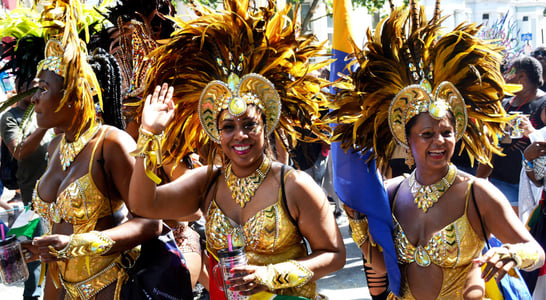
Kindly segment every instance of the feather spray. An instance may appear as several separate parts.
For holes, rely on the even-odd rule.
[[[323,43],[316,43],[313,35],[300,35],[298,26],[289,20],[290,6],[275,12],[275,5],[271,0],[266,7],[255,8],[250,6],[248,0],[224,0],[224,11],[217,11],[195,4],[195,8],[198,18],[188,21],[178,18],[174,20],[181,29],[175,32],[170,41],[152,52],[155,60],[147,76],[147,86],[144,95],[152,93],[155,86],[166,82],[174,86],[175,118],[166,130],[163,145],[165,151],[163,155],[164,163],[177,162],[188,153],[197,151],[199,154],[203,148],[208,147],[209,139],[201,127],[197,110],[200,95],[207,84],[214,80],[228,81],[229,73],[235,73],[240,77],[249,73],[256,73],[265,77],[273,83],[281,99],[282,105],[281,116],[275,134],[278,135],[281,127],[293,140],[294,145],[297,139],[311,141],[311,138],[302,136],[295,128],[307,129],[316,136],[315,140],[327,140],[330,129],[326,123],[321,123],[319,110],[329,102],[319,88],[326,83],[309,74],[327,65],[332,61],[326,60],[320,63],[310,63],[310,57],[323,55]]]
[[[501,155],[501,150],[498,146],[498,136],[502,134],[502,130],[507,119],[501,101],[506,91],[500,70],[502,48],[493,42],[481,40],[476,35],[480,27],[473,24],[461,24],[452,31],[444,35],[440,34],[441,24],[445,17],[440,16],[439,1],[437,1],[433,18],[427,22],[423,7],[418,8],[414,1],[410,1],[410,9],[394,8],[389,16],[382,20],[377,26],[374,35],[368,28],[367,35],[368,41],[362,50],[354,45],[354,62],[359,67],[342,81],[335,84],[340,87],[331,106],[332,112],[326,116],[325,121],[340,124],[335,128],[332,141],[341,142],[342,149],[347,150],[353,147],[358,151],[373,150],[370,160],[376,158],[379,167],[384,166],[393,154],[396,143],[389,126],[389,107],[393,98],[404,88],[413,84],[422,84],[423,80],[430,82],[430,90],[435,90],[438,85],[444,81],[450,82],[458,89],[465,101],[468,113],[468,125],[463,136],[463,149],[466,149],[472,160],[477,159],[480,163],[489,164],[493,153]]]

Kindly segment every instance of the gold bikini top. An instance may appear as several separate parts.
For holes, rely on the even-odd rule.
[[[416,263],[421,266],[426,267],[432,263],[443,268],[453,268],[467,265],[472,263],[472,259],[478,256],[485,243],[477,234],[471,226],[467,216],[467,212],[469,199],[469,191],[472,183],[469,183],[466,196],[465,211],[463,215],[434,234],[425,246],[419,245],[416,246],[410,243],[403,229],[396,218],[393,213],[395,244],[399,263],[404,264]],[[393,205],[393,212],[396,199],[396,196]]]
[[[212,199],[206,214],[206,227],[207,249],[216,258],[217,250],[228,248],[227,235],[231,234],[233,246],[244,246],[247,259],[249,264],[260,265],[274,264],[307,256],[307,251],[301,234],[296,226],[296,222],[287,211],[286,201],[283,196],[283,189],[281,184],[277,202],[259,211],[241,226],[225,215],[214,199]],[[316,290],[316,282],[312,281],[302,286],[285,289],[275,290],[275,294],[284,295],[300,296],[311,299],[315,299],[317,295]],[[281,179],[284,181],[289,172]]]
[[[234,246],[245,246],[246,252],[253,252],[265,254],[270,254],[282,252],[295,245],[302,246],[302,239],[297,229],[289,218],[285,209],[282,203],[282,199],[280,196],[277,202],[259,211],[244,224],[240,225],[225,215],[214,199],[210,203],[206,218],[207,222],[206,230],[207,242],[209,248],[215,252],[228,247],[227,240],[227,235],[231,233],[232,241]]]
[[[393,214],[394,230],[394,239],[398,260],[400,264],[407,264],[416,263],[421,266],[426,266],[432,263],[440,267],[443,273],[442,277],[443,279],[441,287],[436,299],[440,300],[463,299],[463,295],[467,277],[473,265],[472,260],[480,255],[485,243],[477,234],[472,227],[467,217],[467,213],[469,198],[469,192],[473,182],[469,182],[466,197],[465,210],[464,214],[456,220],[443,228],[432,236],[424,247],[420,245],[416,246],[410,243],[401,226]],[[407,274],[403,271],[402,276],[403,276],[400,299],[407,300],[415,300],[408,282],[405,278]]]
[[[110,202],[107,197],[103,195],[94,182],[92,175],[92,168],[96,150],[106,130],[103,130],[93,149],[89,165],[88,173],[69,184],[57,197],[56,201],[49,203],[41,199],[38,193],[40,181],[38,181],[33,193],[33,200],[34,210],[50,224],[59,223],[63,220],[70,224],[74,225],[74,233],[78,233],[87,232],[95,229],[95,225],[100,218],[107,216],[121,208],[124,204],[123,200],[118,200]]]

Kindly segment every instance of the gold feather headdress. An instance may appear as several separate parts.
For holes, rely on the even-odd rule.
[[[440,35],[440,25],[445,18],[440,17],[439,2],[437,0],[433,18],[427,22],[423,7],[418,8],[414,1],[410,1],[409,11],[391,6],[391,14],[377,25],[375,35],[367,31],[368,41],[362,51],[354,44],[355,54],[354,63],[360,65],[350,76],[352,86],[337,93],[332,112],[327,116],[327,121],[340,124],[335,128],[332,140],[341,142],[342,148],[346,150],[352,147],[359,151],[372,149],[379,166],[383,166],[391,156],[397,143],[406,147],[405,125],[413,117],[422,112],[428,112],[434,118],[442,118],[449,110],[454,115],[456,124],[456,137],[463,140],[463,145],[472,159],[488,165],[493,153],[499,154],[498,138],[507,119],[500,101],[504,95],[504,82],[500,69],[502,48],[491,42],[484,41],[475,36],[480,28],[474,24],[461,24],[445,35]]]
[[[199,17],[191,21],[175,20],[181,29],[175,32],[168,43],[156,49],[152,54],[155,60],[148,75],[146,94],[150,94],[155,86],[167,82],[174,87],[175,119],[165,131],[163,163],[176,162],[191,151],[199,151],[211,140],[217,140],[215,118],[220,109],[226,108],[230,99],[239,98],[264,104],[265,114],[272,117],[266,125],[269,132],[283,128],[291,138],[305,139],[294,128],[308,129],[320,139],[326,139],[330,128],[325,124],[318,124],[320,116],[319,108],[327,103],[327,99],[320,91],[320,85],[324,83],[309,73],[329,64],[328,60],[318,63],[310,63],[310,57],[322,55],[323,44],[314,44],[315,38],[310,35],[299,35],[297,25],[291,22],[288,15],[290,7],[275,12],[275,5],[271,0],[266,7],[252,8],[247,0],[224,0],[224,11],[214,11],[196,4],[195,11]],[[205,102],[212,99],[209,115],[201,114],[210,122],[201,126],[198,112],[200,98]],[[207,109],[201,106],[201,112],[205,113]],[[269,105],[263,101],[280,104]],[[280,109],[275,117],[274,109]],[[267,107],[276,107],[272,110]]]
[[[76,110],[82,112],[74,114],[73,125],[77,132],[76,137],[77,139],[88,122],[95,123],[95,107],[92,95],[98,94],[102,110],[102,101],[99,84],[91,67],[88,63],[86,45],[78,36],[79,26],[86,26],[79,21],[84,19],[82,5],[76,0],[57,0],[55,1],[44,1],[45,6],[41,16],[46,38],[48,39],[45,50],[45,58],[39,64],[37,73],[46,70],[51,71],[64,78],[63,87],[65,91],[57,110],[64,106],[69,99],[74,100],[73,104]]]

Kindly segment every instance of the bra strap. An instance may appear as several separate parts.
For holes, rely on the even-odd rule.
[[[281,185],[282,201],[287,213],[289,219],[296,229],[301,238],[305,241],[305,239],[300,230],[296,220],[295,220],[291,214],[287,203],[287,199],[285,191],[285,165],[281,165]]]
[[[481,214],[475,198],[474,189],[474,183],[473,181],[469,184],[471,184],[471,191],[473,202],[479,218],[482,231],[487,247],[487,249],[489,249],[491,248],[489,243],[488,240],[483,223],[481,216]]]
[[[91,173],[96,150],[99,144],[100,144],[105,133],[106,132],[110,130],[106,129],[103,129],[101,133],[98,140],[96,141],[94,146],[89,164],[89,169],[88,171],[90,175]]]

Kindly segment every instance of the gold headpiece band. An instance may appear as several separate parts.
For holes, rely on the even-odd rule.
[[[428,112],[434,119],[439,120],[445,117],[450,110],[455,118],[456,139],[459,140],[464,135],[467,124],[467,112],[464,100],[462,96],[455,86],[451,82],[444,81],[439,84],[435,91],[434,96],[430,93],[430,89],[425,86],[417,84],[411,85],[401,90],[393,99],[390,105],[388,119],[390,128],[395,138],[399,144],[404,146],[409,147],[406,135],[406,124],[414,117],[423,112]]]
[[[234,116],[240,116],[246,112],[248,105],[254,104],[266,115],[265,130],[268,136],[275,129],[279,120],[281,111],[281,105],[280,98],[273,84],[266,78],[258,74],[254,73],[247,74],[240,78],[232,72],[228,78],[228,83],[218,80],[211,81],[204,89],[199,100],[199,118],[202,126],[209,137],[217,143],[220,143],[218,124],[218,117],[221,112],[226,109]]]

